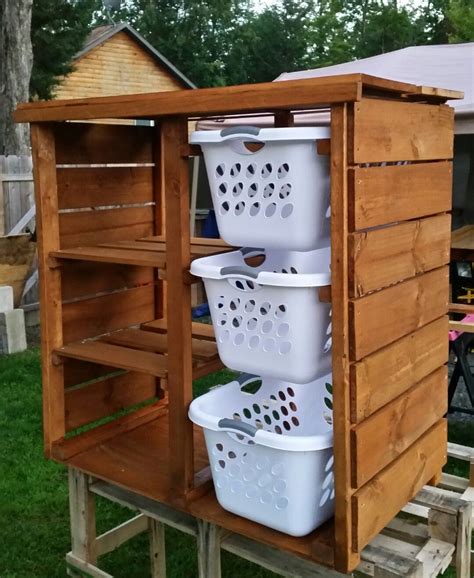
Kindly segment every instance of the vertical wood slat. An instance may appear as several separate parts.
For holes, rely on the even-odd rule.
[[[360,556],[352,551],[351,483],[350,412],[349,345],[348,274],[348,194],[347,171],[349,116],[352,110],[345,105],[333,105],[331,112],[331,258],[332,284],[332,311],[333,327],[338,328],[333,333],[332,359],[333,369],[333,381],[335,481],[335,550],[334,555],[336,570],[346,572],[347,568],[354,568],[358,564]]]
[[[192,363],[191,292],[190,285],[185,283],[184,275],[190,268],[189,192],[187,159],[180,155],[180,147],[187,144],[187,119],[169,118],[161,122],[162,172],[163,176],[162,185],[165,195],[167,283],[168,370],[170,482],[170,490],[172,498],[180,502],[192,487],[194,474],[193,463],[193,433],[192,424],[187,415],[188,407],[192,399]]]
[[[63,365],[52,365],[52,351],[63,346],[62,326],[61,278],[59,269],[49,269],[48,264],[48,253],[60,249],[55,147],[53,127],[48,124],[31,124],[31,139],[32,143],[38,238],[43,239],[39,246],[39,269],[41,313],[42,380],[43,386],[43,419],[45,454],[50,457],[53,443],[65,436],[64,388],[64,380]]]

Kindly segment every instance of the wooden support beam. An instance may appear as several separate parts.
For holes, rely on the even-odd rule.
[[[165,537],[165,525],[161,522],[149,517],[148,522],[149,529],[151,573],[151,578],[166,578],[166,560]]]
[[[89,490],[88,476],[82,472],[74,468],[69,468],[69,497],[72,555],[86,563],[97,564],[96,538],[95,499],[93,494]]]
[[[115,550],[132,538],[148,530],[149,526],[147,517],[143,514],[139,514],[106,532],[97,537],[96,542],[96,550],[97,556],[102,556]]]
[[[169,442],[170,470],[170,494],[176,501],[182,501],[192,488],[194,476],[193,461],[193,437],[192,422],[187,418],[188,407],[192,399],[192,382],[193,376],[192,361],[191,294],[190,286],[184,283],[183,274],[189,270],[191,259],[190,250],[188,161],[180,155],[180,147],[186,144],[188,139],[186,119],[168,118],[161,122],[161,138],[162,186],[165,193],[166,250],[167,270],[167,309],[168,347]]]
[[[198,549],[198,574],[199,578],[221,578],[221,563],[220,550],[221,528],[216,525],[200,519],[197,520],[198,529],[197,541]]]
[[[38,245],[38,255],[40,298],[42,366],[43,404],[43,422],[45,453],[50,458],[53,443],[65,436],[64,382],[63,365],[53,365],[53,351],[61,347],[63,343],[61,287],[61,274],[59,269],[50,269],[48,265],[49,252],[60,250],[55,145],[53,127],[48,124],[31,124],[31,135],[34,173],[37,235],[42,240]]]

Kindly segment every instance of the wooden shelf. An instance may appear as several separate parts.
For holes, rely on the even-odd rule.
[[[162,319],[143,325],[143,328],[127,328],[103,335],[96,339],[86,340],[69,343],[54,351],[55,356],[70,358],[115,367],[121,369],[146,373],[164,379],[167,375],[167,341],[166,326],[159,323]],[[218,356],[217,347],[213,338],[212,326],[197,323],[193,323],[197,335],[192,340],[193,364],[193,377],[197,378],[222,368],[223,365]],[[205,327],[203,331],[199,326]]]
[[[106,440],[77,454],[66,460],[55,458],[98,478],[157,501],[177,507],[172,501],[169,482],[168,413],[154,419]],[[218,503],[211,485],[207,485],[208,491],[180,507],[191,514],[215,523],[226,529],[319,562],[332,567],[334,562],[333,543],[333,521],[328,522],[309,535],[301,538],[292,537],[227,512]],[[196,473],[207,469],[208,461],[202,429],[194,426],[194,466]]]
[[[135,240],[114,242],[84,247],[77,247],[50,252],[48,257],[61,260],[72,260],[89,261],[151,267],[163,269],[166,265],[166,244],[162,236],[151,236]],[[234,249],[219,239],[191,238],[191,254],[193,259]]]

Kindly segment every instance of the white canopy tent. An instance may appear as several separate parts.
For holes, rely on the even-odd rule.
[[[368,58],[332,66],[289,73],[283,73],[274,81],[283,81],[305,78],[329,76],[352,73],[363,73],[412,84],[464,91],[464,99],[447,102],[456,110],[456,134],[474,134],[474,43],[437,45],[410,47]],[[329,123],[329,114],[325,111],[296,115],[295,124],[325,125]],[[224,126],[242,124],[242,117],[221,119],[210,121],[201,121],[197,126],[201,129],[216,129]],[[245,121],[260,126],[272,126],[273,117],[253,116]]]

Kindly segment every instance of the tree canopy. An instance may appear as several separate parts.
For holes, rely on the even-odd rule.
[[[199,87],[272,80],[281,73],[305,68],[325,66],[359,58],[363,58],[413,45],[474,41],[474,6],[471,0],[426,0],[414,3],[399,3],[395,0],[278,0],[263,7],[254,0],[208,0],[201,2],[190,0],[124,0],[120,11],[114,14],[115,21],[127,21]],[[71,59],[80,49],[89,30],[96,25],[109,22],[100,0],[34,0],[32,30],[34,61],[31,89],[33,97],[51,98],[59,77],[71,71]]]

